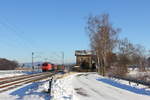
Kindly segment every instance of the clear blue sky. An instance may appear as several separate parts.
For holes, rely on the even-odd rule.
[[[109,13],[112,22],[114,26],[122,29],[120,36],[121,38],[126,37],[132,42],[136,44],[138,43],[143,45],[150,50],[150,44],[149,46],[150,41],[149,36],[150,38],[150,1],[148,0],[1,0],[0,3],[0,58],[6,58],[19,61],[20,62],[27,62],[31,61],[31,51],[35,51],[36,61],[46,58],[53,60],[61,61],[61,52],[64,51],[65,55],[65,62],[75,62],[74,51],[80,49],[90,49],[89,44],[88,37],[86,34],[85,28],[88,14],[96,15],[104,13]],[[41,58],[37,57],[41,55]]]

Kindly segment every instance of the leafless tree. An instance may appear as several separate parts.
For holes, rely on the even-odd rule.
[[[118,67],[117,65],[118,69],[117,72],[118,72],[117,74],[121,75],[125,75],[128,71],[128,66],[138,66],[141,71],[144,71],[145,70],[146,62],[146,58],[145,53],[146,51],[144,47],[140,45],[135,45],[129,42],[130,41],[126,38],[124,39],[119,41],[118,52],[119,50],[118,55]]]
[[[127,38],[126,38],[122,40],[119,40],[118,47],[118,54],[117,59],[118,59],[117,64],[116,68],[117,66],[116,74],[119,75],[123,76],[124,75],[128,72],[128,66],[131,62],[130,61],[130,56],[131,56],[134,49],[132,44],[129,42]]]
[[[16,61],[12,61],[2,58],[0,58],[0,70],[13,70],[19,66],[19,65]]]
[[[138,45],[135,45],[135,47],[136,48],[134,53],[135,58],[133,57],[134,59],[133,60],[134,60],[134,62],[139,66],[140,71],[145,71],[145,68],[147,64],[147,60],[146,60],[146,53],[147,52],[146,49],[144,48],[144,46],[138,44]],[[135,59],[135,60],[134,59]],[[136,61],[136,62],[135,62]]]
[[[109,20],[109,15],[107,14],[101,14],[103,15],[93,16],[89,16],[87,23],[87,29],[90,40],[91,47],[93,51],[95,51],[98,63],[98,70],[100,74],[105,75],[105,71],[107,66],[109,65],[107,59],[107,55],[113,52],[113,50],[117,42],[117,35],[119,31],[119,29],[115,29],[112,25]]]

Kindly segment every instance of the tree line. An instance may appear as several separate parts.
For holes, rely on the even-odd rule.
[[[19,66],[18,62],[9,60],[4,58],[0,58],[0,70],[13,70],[17,68],[18,66],[19,68]]]
[[[127,38],[121,39],[119,38],[119,34],[121,30],[120,28],[116,28],[110,23],[109,16],[108,14],[102,14],[100,15],[92,16],[92,15],[88,17],[86,29],[90,40],[90,45],[94,56],[95,54],[96,56],[96,61],[98,68],[98,72],[102,75],[107,75],[105,74],[114,75],[121,75],[121,76],[125,75],[128,71],[128,67],[131,66],[135,66],[139,68],[141,70],[139,71],[144,71],[146,66],[150,66],[149,65],[147,61],[146,49],[142,45],[138,44],[134,44],[130,42]]]

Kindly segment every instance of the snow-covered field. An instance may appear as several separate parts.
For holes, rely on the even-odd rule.
[[[147,87],[140,85],[138,86],[134,83],[133,82],[130,86],[127,81],[112,79],[108,79],[110,78],[103,77],[95,73],[73,73],[75,74],[71,74],[64,76],[66,77],[55,77],[53,83],[52,87],[52,91],[51,96],[47,93],[49,85],[49,81],[45,80],[38,82],[31,83],[26,85],[0,94],[0,100],[10,100],[11,97],[11,100],[150,100],[150,91]]]
[[[6,77],[10,77],[15,76],[27,74],[23,71],[21,70],[0,70],[0,78]]]
[[[150,70],[148,70],[144,72],[140,72],[139,69],[133,69],[135,70],[131,69],[130,68],[128,75],[127,73],[127,77],[133,78],[136,79],[140,79],[145,81],[150,82]]]
[[[34,71],[30,71],[18,70],[0,70],[0,78],[9,77],[21,75],[31,74],[40,72],[41,71],[36,71],[32,72]]]

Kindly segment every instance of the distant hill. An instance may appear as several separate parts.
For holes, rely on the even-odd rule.
[[[20,63],[21,68],[22,66],[25,67],[30,67],[31,68],[32,67],[32,63],[31,62],[28,62],[24,63]],[[44,62],[34,62],[34,66],[37,67],[40,63],[40,65]]]

